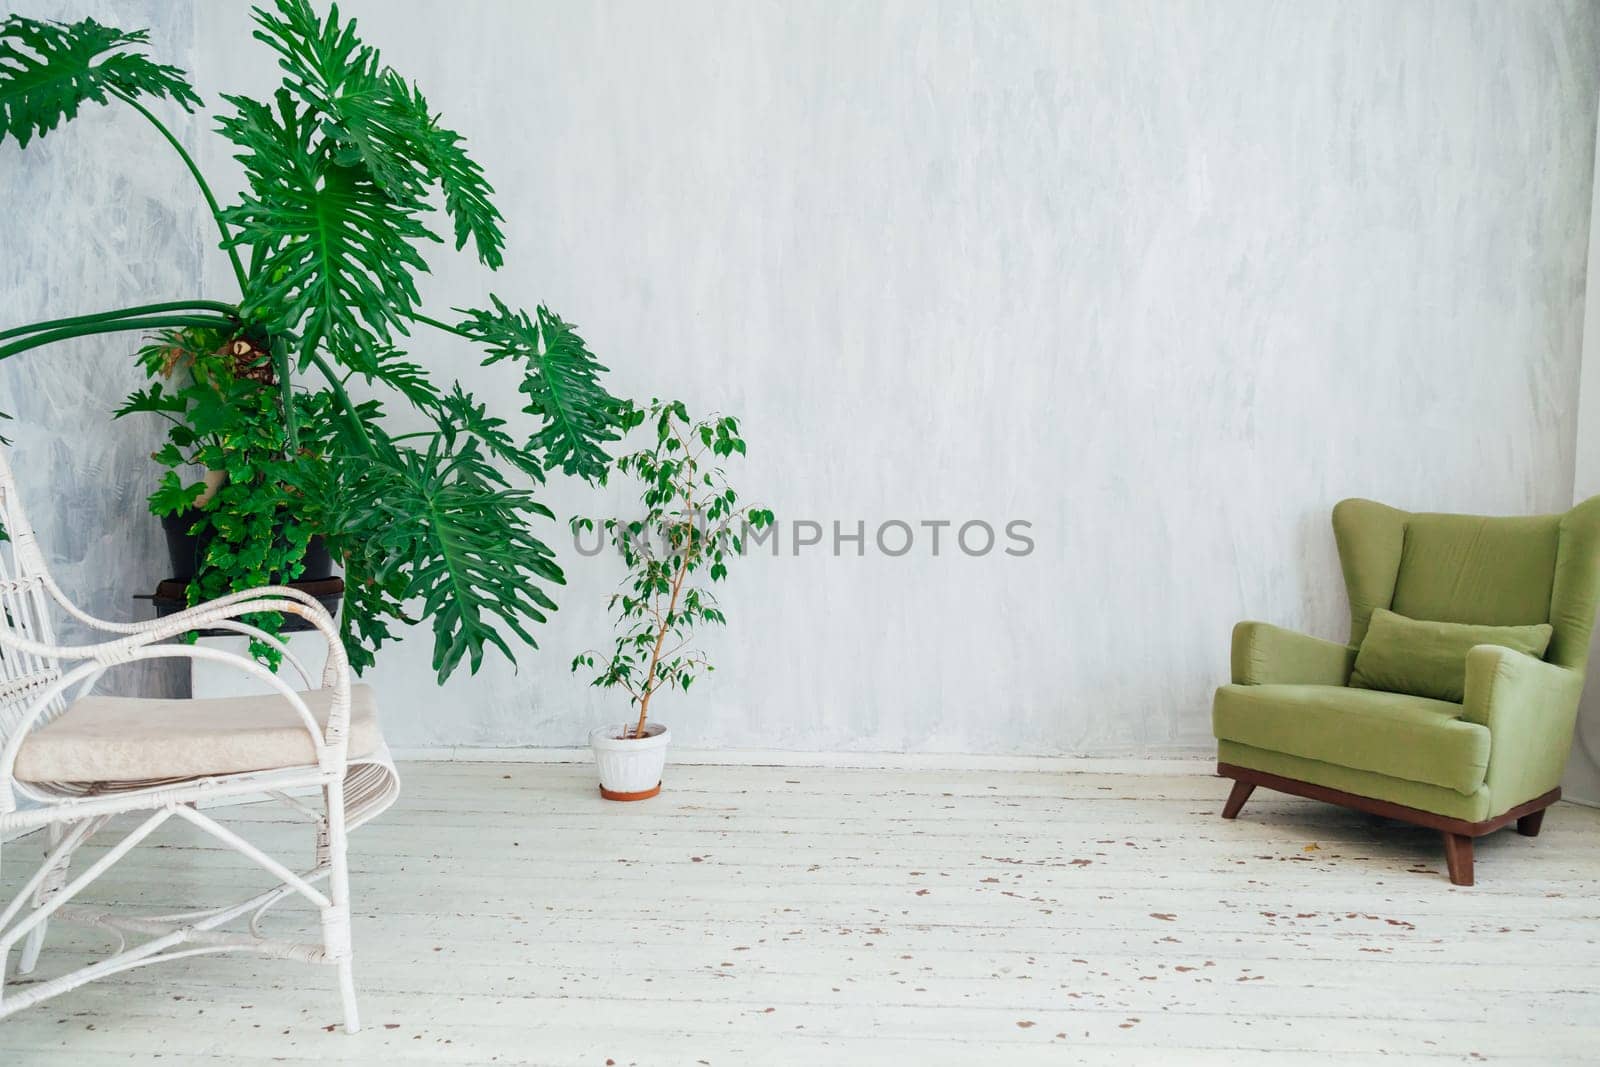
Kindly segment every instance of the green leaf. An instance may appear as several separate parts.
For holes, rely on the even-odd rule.
[[[199,482],[185,486],[175,471],[169,470],[164,472],[156,490],[150,495],[149,502],[152,513],[158,516],[178,514],[190,508],[205,490],[205,483]]]
[[[411,272],[428,270],[414,242],[438,239],[417,218],[418,210],[386,196],[365,167],[342,164],[325,144],[319,147],[314,122],[280,89],[276,111],[246,97],[226,96],[238,114],[220,119],[221,132],[238,146],[251,192],[223,215],[237,230],[233,243],[253,247],[258,263],[243,310],[247,317],[259,317],[268,332],[298,332],[304,354],[321,344],[343,362],[369,372],[394,329],[403,334],[418,299]]]
[[[453,446],[458,436],[469,435],[477,439],[490,454],[510,464],[537,481],[543,481],[545,474],[538,454],[532,450],[519,447],[505,430],[505,420],[489,415],[486,405],[480,404],[456,382],[451,393],[443,397],[436,418],[447,443]]]
[[[393,199],[418,208],[428,187],[441,189],[447,213],[453,218],[458,251],[471,238],[481,261],[494,270],[503,264],[504,237],[499,227],[502,217],[489,199],[493,192],[480,166],[465,154],[461,135],[440,125],[420,91],[382,63],[377,51],[358,40],[355,19],[340,25],[337,5],[330,7],[327,19],[319,19],[306,0],[277,0],[277,15],[256,8],[254,36],[276,50],[289,87],[322,121],[322,128],[335,143],[337,163],[364,166],[381,189]]]
[[[602,387],[599,376],[607,369],[592,355],[573,328],[541,305],[537,310],[537,326],[524,311],[513,311],[491,294],[494,310],[460,309],[467,317],[458,328],[484,345],[489,352],[485,365],[509,358],[523,362],[525,375],[519,390],[530,398],[523,410],[542,419],[542,426],[529,441],[529,449],[543,452],[546,471],[560,467],[564,473],[590,479],[600,478],[612,462],[604,446],[618,439],[617,427],[620,402]]]
[[[508,488],[475,439],[465,438],[453,454],[436,435],[425,452],[396,447],[379,438],[376,455],[351,457],[330,477],[315,475],[301,485],[309,508],[320,515],[319,527],[339,531],[329,542],[357,573],[390,590],[396,601],[416,601],[435,631],[433,665],[442,682],[466,659],[475,673],[489,645],[514,658],[501,629],[537,648],[528,626],[545,622],[556,606],[544,587],[565,583],[552,549],[531,532],[531,520],[554,516],[526,492]]]
[[[393,134],[384,124],[384,91],[381,65],[377,51],[359,40],[354,19],[340,27],[338,5],[331,5],[327,19],[321,21],[306,0],[277,0],[275,14],[259,7],[252,10],[258,28],[251,35],[277,52],[285,84],[321,121],[323,131],[337,143],[337,163],[348,166],[364,165],[381,187],[392,194],[415,192],[422,180],[408,160],[395,155],[384,142]]]
[[[148,43],[147,31],[122,31],[88,19],[72,24],[41,21],[13,15],[0,24],[0,144],[10,135],[21,147],[55,129],[63,121],[75,118],[82,103],[109,104],[109,96],[167,98],[188,110],[201,103],[181,69],[153,62],[141,52]]]
[[[114,411],[113,418],[120,418],[133,413],[183,413],[186,408],[186,402],[180,395],[163,393],[162,383],[157,382],[146,388],[133,391],[121,406]]]
[[[166,444],[153,455],[152,459],[163,466],[174,468],[184,465],[186,461],[177,444],[169,440]]]
[[[392,93],[409,119],[422,162],[443,193],[446,212],[454,219],[455,246],[459,251],[471,236],[480,261],[493,270],[502,266],[505,239],[499,226],[502,216],[490,199],[493,192],[480,166],[466,155],[461,135],[438,124],[437,116],[430,115],[427,103],[415,85],[407,89],[403,80],[391,73]]]
[[[405,354],[395,348],[378,350],[371,365],[361,369],[362,376],[369,382],[378,381],[398,391],[416,408],[431,414],[441,412],[445,399],[424,368],[405,358]]]

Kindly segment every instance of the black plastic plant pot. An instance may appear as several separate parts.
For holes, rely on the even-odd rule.
[[[170,563],[170,579],[185,583],[193,579],[206,546],[206,538],[190,533],[194,519],[192,514],[162,516],[161,521],[166,540]],[[332,577],[334,572],[332,558],[322,538],[318,536],[310,539],[304,559],[304,570],[298,580],[308,582],[322,581]]]
[[[138,599],[151,599],[158,618],[187,608],[187,585],[195,578],[208,538],[189,532],[195,518],[191,513],[183,516],[162,516],[161,520],[170,559],[171,577],[159,582],[155,594],[143,594]],[[332,558],[322,537],[315,537],[309,542],[304,559],[305,567],[301,577],[288,584],[316,598],[330,614],[337,614],[344,589],[343,579],[334,575]],[[311,629],[311,625],[299,616],[289,615],[284,618],[283,633]],[[203,636],[224,635],[226,631],[201,630]]]

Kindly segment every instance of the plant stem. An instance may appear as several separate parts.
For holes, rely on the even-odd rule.
[[[160,312],[199,310],[213,311],[227,315],[238,315],[238,309],[234,306],[219,302],[196,299],[143,305],[97,313],[44,321],[14,328],[0,332],[0,342],[12,337],[75,326],[97,323]]]
[[[295,411],[287,343],[283,337],[274,337],[271,342],[271,357],[280,388],[280,398],[291,455],[299,453],[298,418]]]
[[[119,319],[101,323],[82,324],[31,336],[0,347],[0,360],[37,347],[81,336],[122,331],[151,330],[180,326],[196,326],[232,330],[239,326],[235,320],[212,316],[163,316],[154,318]]]
[[[232,236],[224,222],[219,204],[192,157],[182,144],[156,116],[133,97],[116,89],[110,91],[145,117],[179,155],[199,187],[222,237],[222,247],[228,256],[242,295],[247,287],[247,277],[242,264],[232,243]]]
[[[653,682],[657,669],[661,651],[692,557],[694,544],[694,513],[691,494],[685,493],[686,499],[689,503],[688,543],[673,582],[667,612],[660,624],[644,683],[641,689],[640,713],[635,733],[635,739],[643,739],[649,699],[654,693]]]
[[[336,372],[315,349],[307,345],[302,351],[302,358],[309,359],[319,370],[328,382],[338,402],[344,410],[368,456],[375,456],[376,452],[368,433]]]
[[[458,336],[469,339],[475,339],[471,334],[457,327],[420,313],[413,313],[409,316],[415,321]]]

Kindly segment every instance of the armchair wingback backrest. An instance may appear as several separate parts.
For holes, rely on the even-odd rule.
[[[1340,502],[1333,510],[1333,524],[1351,607],[1351,645],[1360,644],[1374,611],[1382,607],[1415,619],[1495,625],[1516,625],[1549,622],[1554,632],[1545,660],[1580,671],[1585,668],[1600,589],[1600,497],[1595,497],[1562,514],[1525,517],[1498,517],[1406,512],[1370,500],[1352,499]]]

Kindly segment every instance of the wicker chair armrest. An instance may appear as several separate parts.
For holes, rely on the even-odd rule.
[[[192,618],[224,606],[255,599],[267,598],[296,600],[310,607],[325,611],[319,601],[302,591],[288,586],[265,586],[224,595],[153,621],[125,622],[102,619],[79,608],[70,600],[51,578],[45,575],[45,588],[66,613],[81,623],[107,632],[129,634],[141,632],[156,623]]]

